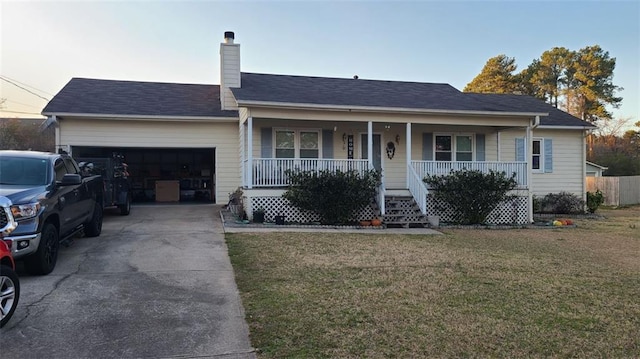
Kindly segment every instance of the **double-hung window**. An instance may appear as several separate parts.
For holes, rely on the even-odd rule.
[[[457,135],[443,134],[437,134],[435,137],[435,161],[473,161],[473,139],[472,135],[456,134]]]
[[[275,158],[320,158],[320,130],[302,130],[280,129],[275,129]]]
[[[543,139],[538,138],[532,140],[532,170],[536,172],[543,172],[543,166],[542,168],[543,160],[543,153],[542,149]]]

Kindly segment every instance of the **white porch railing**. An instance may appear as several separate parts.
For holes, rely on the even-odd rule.
[[[367,160],[343,159],[284,159],[262,158],[255,158],[253,161],[250,171],[250,177],[248,179],[253,187],[284,187],[289,185],[288,178],[285,172],[290,169],[297,169],[303,171],[321,171],[325,170],[334,171],[339,170],[343,172],[354,170],[362,173],[369,168]]]
[[[420,177],[412,165],[408,165],[408,182],[409,190],[413,197],[417,203],[422,213],[426,215],[427,211],[427,203],[426,201],[428,193],[428,190],[425,184],[422,180],[424,176]]]
[[[505,172],[509,177],[515,172],[519,190],[528,188],[527,166],[527,162],[484,162],[462,161],[412,161],[410,167],[414,169],[421,181],[427,174],[434,175],[448,175],[451,171],[466,170],[478,170],[486,174],[491,170],[498,172]]]

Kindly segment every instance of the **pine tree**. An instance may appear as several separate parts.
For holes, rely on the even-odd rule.
[[[465,92],[488,93],[511,93],[516,92],[518,88],[515,76],[513,74],[517,67],[514,59],[502,54],[488,60],[482,70],[464,89]]]

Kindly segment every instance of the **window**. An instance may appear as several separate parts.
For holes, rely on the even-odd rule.
[[[300,131],[300,158],[319,158],[319,132],[304,132]]]
[[[275,130],[275,158],[320,158],[320,133],[316,130],[294,130],[285,129],[281,130]]]
[[[63,177],[67,174],[67,169],[62,159],[57,159],[54,164],[55,175],[56,177],[56,181],[62,181]]]
[[[275,143],[276,158],[295,158],[295,132],[287,130],[277,130],[276,133],[276,145]]]
[[[435,135],[435,161],[473,161],[473,139],[472,135]]]
[[[543,156],[541,149],[542,147],[542,139],[533,139],[532,144],[532,169],[535,171],[542,171],[542,167],[541,165],[543,162],[542,156]]]
[[[553,173],[553,142],[551,138],[533,138],[531,148],[531,157],[530,162],[532,171],[538,173]],[[526,161],[525,155],[526,151],[526,139],[521,137],[515,139],[516,149],[516,161],[520,161],[522,162]]]
[[[456,135],[456,161],[473,161],[472,140],[472,135]]]
[[[451,136],[447,135],[436,135],[435,161],[452,161],[452,145]]]

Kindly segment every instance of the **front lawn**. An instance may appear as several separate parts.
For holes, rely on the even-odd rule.
[[[503,230],[446,230],[443,236],[288,233],[254,234],[227,234],[227,242],[250,328],[252,344],[263,358],[302,357],[352,357],[640,357],[640,206],[627,209],[602,211],[609,219],[577,221],[578,228]]]

